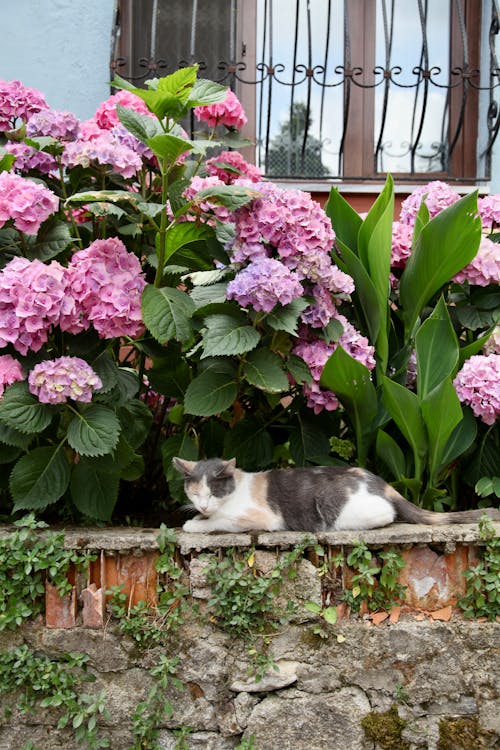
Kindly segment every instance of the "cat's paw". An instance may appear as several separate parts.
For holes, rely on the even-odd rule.
[[[202,532],[204,529],[204,522],[197,519],[190,519],[185,522],[182,528],[184,531],[193,533],[198,532]]]

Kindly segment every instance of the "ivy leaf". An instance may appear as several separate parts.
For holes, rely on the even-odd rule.
[[[283,369],[281,358],[277,355],[267,349],[261,348],[251,352],[248,356],[242,367],[242,375],[250,384],[264,391],[271,393],[280,393],[289,389],[289,381]]]
[[[44,447],[36,448],[18,461],[11,472],[10,479],[10,489],[14,502],[14,511],[22,509],[42,509],[61,498],[69,485],[70,477],[70,467],[62,447],[60,445],[56,447]]]
[[[26,381],[12,383],[10,387],[6,389],[0,401],[0,421],[20,432],[28,434],[42,432],[50,423],[55,412],[54,405],[40,403],[37,398],[30,393]]]
[[[67,436],[70,446],[81,455],[92,457],[108,454],[116,447],[121,430],[120,422],[112,410],[100,404],[93,404],[76,415],[69,424],[67,430]]]
[[[148,284],[144,290],[142,300],[142,307],[143,321],[153,336],[162,344],[167,343],[171,338],[184,343],[191,337],[191,327],[190,318],[196,307],[188,294],[178,289],[167,287],[159,289]]]
[[[257,346],[260,340],[260,335],[256,329],[251,326],[237,322],[232,316],[224,315],[211,315],[206,318],[206,330],[203,335],[203,351],[202,358],[218,356],[244,354]]]
[[[71,478],[70,491],[73,502],[79,511],[90,518],[106,522],[110,520],[118,496],[119,482],[119,474],[99,468],[99,463],[83,457],[74,467]]]

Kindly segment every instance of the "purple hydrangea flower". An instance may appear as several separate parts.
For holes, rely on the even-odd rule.
[[[36,365],[30,373],[28,379],[30,392],[38,398],[40,402],[53,404],[64,403],[69,399],[81,402],[91,402],[93,391],[102,387],[102,383],[99,377],[85,360],[75,357],[64,356],[54,360],[46,360]]]
[[[391,266],[398,268],[404,268],[408,259],[411,255],[413,234],[413,225],[398,221],[394,221],[392,227],[392,239]]]
[[[57,163],[53,155],[39,150],[27,144],[19,142],[7,142],[4,149],[15,156],[14,170],[23,173],[34,170],[46,174],[54,174],[57,169]]]
[[[133,177],[142,167],[141,157],[129,147],[121,143],[118,137],[111,132],[102,130],[101,134],[89,140],[80,139],[66,144],[62,157],[63,164],[70,168],[79,165],[87,167],[95,163],[105,166],[110,166],[113,171],[127,178]]]
[[[26,132],[28,137],[37,136],[49,136],[57,140],[70,141],[76,140],[80,135],[80,122],[76,116],[71,112],[52,109],[45,109],[31,116],[26,127]]]
[[[490,425],[494,424],[500,414],[500,354],[491,354],[487,355],[475,355],[466,361],[453,381],[458,397],[462,403],[468,404],[476,417],[480,418],[485,424]]]
[[[302,296],[304,291],[297,274],[289,269],[280,261],[270,258],[259,258],[238,272],[233,280],[229,282],[227,289],[227,299],[236,299],[242,307],[252,306],[254,310],[269,312],[278,304],[285,305]]]

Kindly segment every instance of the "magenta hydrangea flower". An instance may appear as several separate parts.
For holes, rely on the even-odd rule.
[[[400,216],[400,221],[404,223],[413,225],[422,201],[425,200],[431,219],[444,209],[459,200],[460,196],[455,190],[446,183],[438,180],[435,180],[421,186],[414,191],[402,202]]]
[[[294,299],[302,296],[304,291],[297,274],[290,270],[280,261],[270,258],[259,258],[238,272],[233,280],[229,282],[227,289],[227,299],[236,299],[242,307],[252,306],[254,310],[269,312],[278,304],[285,305],[289,303]]]
[[[36,89],[32,88],[26,87],[19,81],[4,81],[0,80],[0,132],[4,132],[9,130],[16,126],[16,120],[21,119],[27,121],[31,116],[40,111],[49,108],[42,93]]]
[[[26,132],[28,137],[37,136],[48,136],[58,140],[69,141],[76,140],[80,135],[80,122],[76,116],[71,112],[52,109],[45,109],[32,115],[29,120],[26,126]]]
[[[4,149],[15,156],[15,162],[12,168],[17,171],[23,173],[34,170],[46,174],[54,174],[57,169],[57,163],[53,155],[39,150],[25,143],[19,142],[7,142]]]
[[[102,381],[86,361],[76,357],[65,356],[52,360],[46,360],[36,365],[30,373],[28,379],[30,392],[38,398],[40,402],[52,404],[66,403],[68,399],[80,402],[90,402],[94,391],[102,387]]]
[[[483,237],[476,255],[471,262],[453,277],[453,280],[460,284],[467,280],[471,285],[486,286],[490,284],[498,284],[500,281],[500,245],[491,241],[490,239]]]
[[[226,98],[221,102],[209,105],[195,107],[193,111],[198,120],[206,122],[212,129],[218,125],[224,125],[229,128],[234,128],[239,129],[248,121],[238,97],[228,87]]]
[[[261,170],[253,164],[247,162],[241,154],[237,151],[223,151],[217,156],[206,161],[206,167],[209,175],[218,177],[224,184],[232,184],[237,180],[242,177],[254,182],[259,182],[262,178]]]
[[[9,220],[13,220],[15,228],[29,235],[36,235],[42,223],[59,208],[59,200],[55,194],[43,185],[10,172],[1,172],[0,177],[0,228]]]
[[[0,399],[3,394],[6,387],[17,381],[21,381],[25,379],[22,367],[19,361],[14,358],[10,355],[0,355]]]
[[[113,171],[127,178],[133,177],[142,167],[142,161],[140,155],[122,143],[113,133],[102,130],[101,134],[90,140],[80,139],[66,144],[62,157],[63,164],[70,168],[79,165],[87,167],[95,163],[99,165],[110,166]]]
[[[453,381],[458,397],[462,403],[468,404],[476,417],[480,418],[485,424],[490,425],[494,424],[500,414],[500,354],[491,354],[487,355],[475,355],[466,361]]]
[[[140,97],[129,91],[125,90],[121,90],[110,96],[103,102],[99,106],[95,113],[93,118],[99,127],[105,130],[110,130],[120,123],[116,110],[117,104],[142,114],[152,116],[144,101]]]
[[[484,230],[488,232],[493,230],[495,227],[500,225],[500,194],[496,194],[490,195],[478,199],[478,208]]]
[[[411,255],[413,234],[413,226],[399,221],[394,221],[392,227],[392,239],[391,262],[391,266],[398,268],[404,268],[408,259]]]
[[[138,258],[127,250],[122,241],[115,237],[102,240],[96,240],[87,248],[74,253],[68,271],[71,293],[75,301],[76,309],[80,314],[80,321],[69,315],[67,329],[92,323],[101,338],[111,338],[123,336],[138,337],[144,330],[141,313],[141,296],[146,282]]]
[[[17,351],[24,355],[30,350],[36,352],[47,342],[48,335],[54,326],[59,324],[61,309],[72,303],[67,284],[66,271],[56,260],[47,265],[38,260],[30,261],[24,258],[14,258],[4,268],[0,274],[0,348],[11,343]]]

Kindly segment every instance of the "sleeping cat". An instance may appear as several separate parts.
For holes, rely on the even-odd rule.
[[[268,531],[288,530],[317,532],[321,531],[369,529],[386,526],[394,522],[430,524],[476,523],[486,511],[492,520],[500,520],[500,511],[492,509],[447,513],[439,513],[422,510],[405,499],[385,481],[364,469],[348,467],[316,467],[279,469],[250,473],[235,468],[235,460],[210,459],[194,462],[175,457],[173,461],[175,467],[184,474],[186,494],[199,514],[185,523],[182,529],[188,532],[240,532],[253,530]]]

